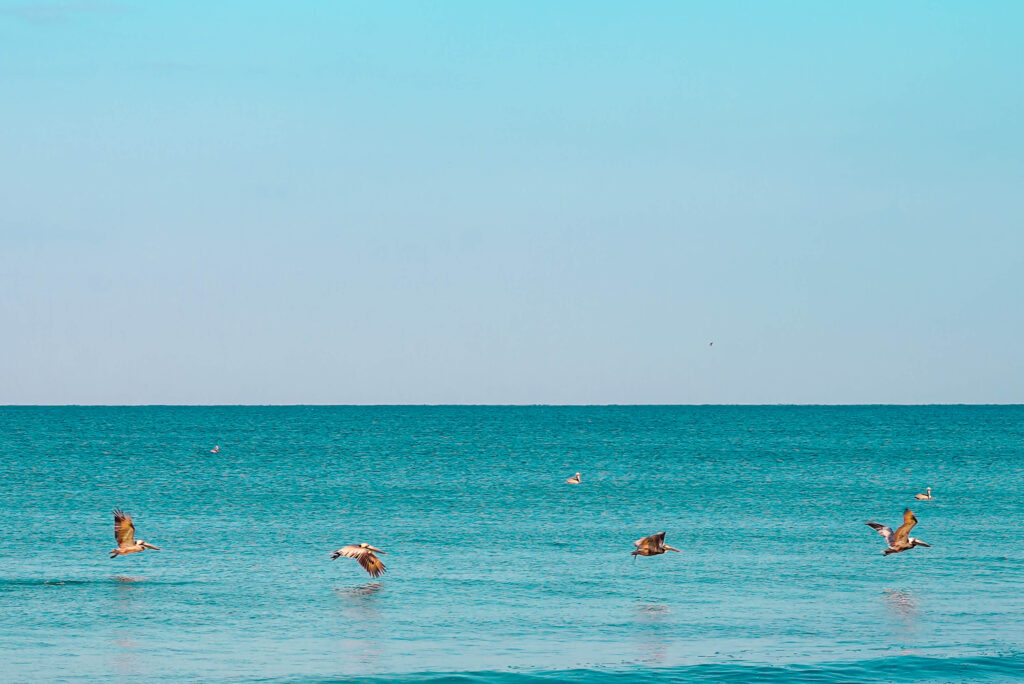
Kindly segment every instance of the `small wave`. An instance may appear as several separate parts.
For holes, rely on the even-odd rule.
[[[824,684],[857,682],[934,683],[971,682],[1018,682],[1024,680],[1024,655],[1014,654],[1005,656],[990,656],[943,658],[907,655],[843,663],[777,666],[754,664],[705,664],[665,668],[644,668],[628,670],[595,670],[581,669],[558,671],[528,672],[504,671],[435,673],[421,673],[402,675],[359,676],[317,681],[333,681],[342,684],[378,684],[382,682],[417,684],[550,684],[556,682],[571,684],[625,684],[633,682],[753,682],[773,684],[807,683]]]
[[[50,578],[0,578],[0,588],[7,587],[23,587],[98,586],[131,583],[165,586],[172,586],[202,583],[196,580],[172,580],[152,579],[140,576],[136,577],[117,575],[100,578],[80,579]]]

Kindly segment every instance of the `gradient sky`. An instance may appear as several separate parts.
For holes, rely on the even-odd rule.
[[[513,2],[20,2],[0,1],[0,403],[1024,403],[1024,2],[970,2]]]

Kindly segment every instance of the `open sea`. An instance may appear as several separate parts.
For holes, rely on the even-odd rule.
[[[540,684],[546,682],[1024,682],[1024,406],[715,407],[0,407],[0,681],[304,681]],[[884,557],[885,541],[863,523],[872,519],[897,528],[908,505],[920,520],[912,535],[934,545]],[[164,549],[109,560],[115,506],[132,513],[139,537]],[[387,575],[372,581],[353,559],[329,560],[334,548],[364,541],[386,550]],[[633,559],[632,541],[662,530],[683,553]],[[931,485],[932,502],[912,497]],[[582,485],[562,483],[580,470]]]

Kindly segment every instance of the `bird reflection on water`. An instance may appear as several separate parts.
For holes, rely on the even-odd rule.
[[[379,582],[372,582],[352,587],[337,588],[335,592],[338,597],[344,599],[359,599],[369,597],[375,595],[383,589],[383,583]]]
[[[372,582],[354,586],[335,588],[334,593],[339,600],[343,611],[353,618],[357,618],[361,621],[378,619],[377,606],[383,586],[382,582]]]
[[[641,621],[653,623],[658,623],[662,622],[669,612],[669,607],[664,604],[658,603],[638,602],[635,608],[636,614]]]
[[[635,621],[643,627],[639,632],[639,661],[647,663],[660,663],[666,661],[670,640],[665,629],[670,610],[668,605],[660,603],[652,603],[645,599],[639,599],[634,606],[634,613]]]
[[[110,634],[107,652],[113,671],[122,677],[137,678],[142,674],[139,665],[139,650],[133,631],[119,629]],[[143,600],[139,592],[143,590],[145,578],[140,576],[115,575],[110,578],[113,582],[113,590],[110,594],[110,599],[115,612],[125,615],[132,615],[137,608],[136,601]]]
[[[382,656],[382,648],[380,643],[378,605],[384,585],[380,582],[371,582],[349,587],[338,587],[333,590],[338,598],[348,626],[345,631],[347,636],[337,642],[339,654],[347,654],[347,658],[373,670]]]
[[[138,583],[142,582],[146,579],[140,576],[136,577],[120,575],[116,575],[111,578],[119,585],[129,585]]]
[[[887,614],[892,619],[899,622],[904,628],[914,628],[918,619],[918,603],[913,594],[906,590],[888,589],[884,591],[884,601]]]

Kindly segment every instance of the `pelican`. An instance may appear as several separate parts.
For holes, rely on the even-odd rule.
[[[931,494],[931,487],[926,487],[926,493],[919,493],[915,495],[915,499],[920,500],[930,500],[933,498]]]
[[[213,449],[209,450],[211,451],[209,452],[214,454],[219,453],[220,450],[219,445],[215,445]]]
[[[380,576],[386,572],[385,566],[375,553],[385,554],[385,552],[366,543],[361,543],[357,545],[352,544],[347,545],[336,551],[331,556],[332,560],[343,556],[356,559],[359,563],[368,573],[371,577],[375,578]]]
[[[134,539],[135,529],[131,517],[119,509],[114,509],[114,532],[118,547],[110,551],[110,558],[112,559],[118,556],[144,551],[145,549],[160,550],[160,548],[141,540]]]
[[[865,523],[885,538],[888,548],[883,551],[884,555],[901,552],[919,546],[931,548],[931,545],[908,535],[910,531],[918,521],[909,508],[904,511],[904,522],[895,532],[889,527],[870,521]]]
[[[576,472],[574,475],[565,480],[565,483],[572,484],[581,484],[581,476],[580,472]]]
[[[665,544],[664,541],[666,533],[661,532],[640,539],[634,542],[635,549],[631,554],[635,557],[639,555],[646,556],[650,556],[663,554],[667,551],[681,552],[680,550]]]

